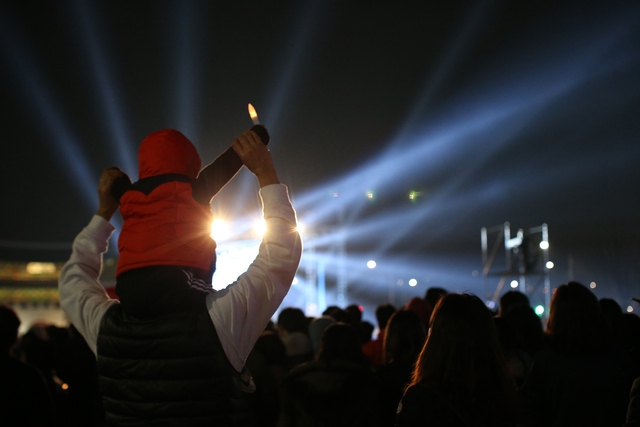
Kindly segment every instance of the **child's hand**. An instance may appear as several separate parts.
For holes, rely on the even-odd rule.
[[[261,187],[272,184],[278,184],[279,182],[271,155],[269,151],[255,132],[249,130],[245,132],[237,138],[233,140],[232,146],[234,150],[238,155],[245,165],[258,179]]]
[[[103,217],[108,221],[118,208],[118,201],[113,196],[111,190],[112,185],[115,179],[124,175],[126,175],[116,167],[110,167],[112,168],[105,169],[102,174],[100,179],[98,188],[99,202],[99,207],[96,214]]]

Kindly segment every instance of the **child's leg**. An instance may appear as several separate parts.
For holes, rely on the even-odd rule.
[[[182,267],[176,266],[152,266],[127,271],[119,277],[116,286],[116,291],[125,312],[134,316],[145,318],[166,315],[171,313],[188,311],[192,310],[195,304],[203,303],[206,293],[206,288],[202,286],[193,286],[192,280]]]

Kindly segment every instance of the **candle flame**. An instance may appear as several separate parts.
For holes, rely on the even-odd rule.
[[[248,111],[252,120],[255,120],[258,116],[256,111],[252,104],[249,103],[248,106]]]

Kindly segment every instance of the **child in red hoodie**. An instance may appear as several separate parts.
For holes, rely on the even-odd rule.
[[[133,184],[126,174],[116,180],[112,187],[113,196],[119,201],[124,222],[118,242],[120,254],[116,274],[116,292],[124,309],[137,317],[148,317],[172,312],[189,310],[193,303],[204,300],[207,292],[212,292],[211,280],[215,267],[215,241],[210,237],[212,218],[210,201],[242,167],[242,162],[233,149],[228,149],[202,170],[200,157],[192,143],[182,134],[176,130],[166,129],[149,134],[142,142],[138,151],[139,169],[139,180]],[[268,133],[262,125],[255,125],[251,129],[266,145],[270,139]]]

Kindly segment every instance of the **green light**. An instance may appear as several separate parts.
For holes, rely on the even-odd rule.
[[[535,313],[539,316],[541,316],[545,311],[544,307],[541,305],[537,305],[535,308]]]
[[[421,195],[422,195],[422,192],[417,191],[413,190],[409,192],[408,196],[409,200],[414,201]]]

